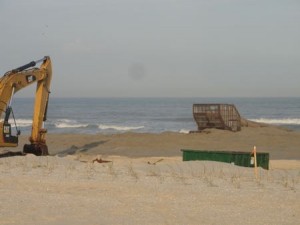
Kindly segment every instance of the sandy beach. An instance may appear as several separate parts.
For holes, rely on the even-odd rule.
[[[97,134],[93,135],[75,134],[48,134],[47,139],[50,156],[44,157],[37,157],[33,155],[0,158],[0,224],[300,224],[300,133],[270,126],[265,127],[243,127],[242,132],[233,132],[211,129],[202,133],[184,134],[167,132],[159,134],[127,133],[107,135]],[[183,162],[181,149],[241,151],[250,152],[257,145],[257,152],[270,152],[270,170],[258,169],[258,178],[255,178],[253,168],[247,168],[219,162],[197,161]],[[19,147],[13,150],[21,150],[28,137],[22,136]],[[110,161],[105,163],[98,163],[94,159]]]
[[[0,0],[0,26],[1,30],[0,55],[0,145],[0,184],[0,225],[300,225],[300,0],[281,1],[237,0],[190,1],[152,0],[140,1],[136,0],[40,1],[18,1]],[[207,160],[188,160],[205,155]],[[213,162],[209,157],[220,160]]]

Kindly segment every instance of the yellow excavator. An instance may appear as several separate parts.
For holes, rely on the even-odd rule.
[[[30,62],[30,63],[7,72],[0,79],[0,147],[14,147],[18,146],[18,136],[21,134],[16,125],[16,135],[12,135],[12,127],[10,123],[10,116],[15,121],[14,115],[11,104],[12,104],[12,99],[15,93],[33,83],[37,83],[35,95],[35,99],[32,123],[31,135],[29,138],[30,144],[25,144],[23,148],[23,154],[31,153],[39,156],[42,155],[48,155],[48,149],[45,138],[47,130],[44,127],[44,121],[46,121],[49,96],[50,92],[50,86],[52,75],[52,67],[50,57],[46,56],[39,60]],[[35,67],[35,65],[41,63],[39,68]]]

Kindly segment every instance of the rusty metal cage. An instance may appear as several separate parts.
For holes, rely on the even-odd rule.
[[[193,116],[198,126],[198,131],[200,131],[207,128],[214,128],[227,130],[234,131],[240,131],[241,129],[241,118],[239,113],[236,108],[233,104],[193,104]]]

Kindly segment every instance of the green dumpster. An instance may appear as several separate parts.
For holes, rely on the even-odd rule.
[[[215,161],[229,163],[240,166],[249,167],[254,167],[254,159],[253,155],[249,152],[245,152],[223,151],[218,151],[196,150],[192,150],[182,149],[183,155],[183,161],[205,160],[206,161]],[[269,153],[257,153],[257,166],[265,169],[269,169]]]

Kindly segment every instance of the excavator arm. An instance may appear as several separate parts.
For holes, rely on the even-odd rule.
[[[46,120],[47,108],[50,91],[50,87],[52,75],[52,67],[50,57],[46,56],[42,59],[37,61],[33,61],[23,66],[7,72],[0,80],[0,116],[1,120],[0,125],[0,147],[14,147],[18,145],[18,134],[15,136],[11,135],[11,126],[8,121],[11,113],[11,103],[14,94],[20,90],[34,83],[37,83],[35,95],[35,99],[32,123],[32,129],[30,139],[29,137],[30,144],[25,144],[23,149],[24,153],[32,153],[38,155],[47,155],[48,151],[45,138],[46,131],[43,126],[44,121]],[[41,64],[39,68],[33,67],[40,62]]]

